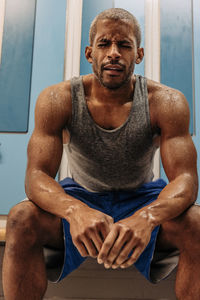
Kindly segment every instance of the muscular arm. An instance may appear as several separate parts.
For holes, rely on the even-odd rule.
[[[161,131],[161,141],[160,145],[161,157],[164,169],[169,180],[169,184],[163,189],[158,198],[152,205],[147,206],[144,210],[149,221],[153,227],[174,218],[179,215],[195,202],[197,195],[198,186],[197,163],[197,159],[196,150],[189,132],[189,108],[186,99],[180,92],[172,90],[160,106],[157,115],[157,123]]]
[[[60,217],[66,217],[67,213],[68,205],[71,199],[64,192],[58,183],[54,179],[58,170],[62,154],[62,131],[68,120],[69,119],[70,109],[69,105],[65,104],[65,97],[58,87],[49,87],[41,93],[37,101],[35,111],[35,126],[34,131],[28,145],[28,160],[25,183],[26,192],[29,199],[43,209]]]
[[[150,239],[151,233],[156,226],[176,217],[186,210],[196,200],[198,185],[197,172],[196,151],[189,132],[189,110],[187,102],[185,98],[180,92],[169,89],[169,91],[166,89],[157,95],[152,108],[155,118],[153,123],[161,130],[161,142],[160,146],[163,165],[167,176],[169,180],[169,184],[162,191],[156,201],[149,205],[139,210],[132,216],[116,223],[109,234],[99,254],[98,259],[99,263],[104,263],[105,267],[111,267],[115,268],[119,266],[123,268],[128,267],[136,261],[147,245]],[[133,253],[129,259],[128,256],[133,248]]]
[[[70,224],[70,230],[73,241],[82,256],[92,255],[95,258],[102,245],[102,236],[104,239],[109,231],[109,226],[113,222],[112,218],[102,213],[90,208],[79,200],[65,193],[59,184],[54,180],[60,164],[63,149],[62,132],[70,119],[71,115],[71,110],[70,87],[65,87],[61,85],[48,88],[42,92],[37,101],[35,112],[35,128],[28,146],[28,160],[25,184],[27,197],[42,209],[59,217],[66,219]]]

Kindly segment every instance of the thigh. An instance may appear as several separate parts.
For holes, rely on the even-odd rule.
[[[35,236],[41,244],[50,247],[59,249],[63,249],[63,232],[62,219],[52,214],[47,212],[40,208],[34,203],[27,199],[14,206],[11,210],[8,217],[7,228],[7,232],[8,236],[14,235],[18,237],[22,236],[22,238],[26,238],[26,236],[32,237],[34,240]]]

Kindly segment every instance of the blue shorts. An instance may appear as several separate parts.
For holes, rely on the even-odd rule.
[[[116,222],[132,215],[138,210],[156,200],[159,194],[166,185],[165,181],[161,179],[153,182],[146,183],[139,188],[133,191],[118,191],[98,193],[90,192],[85,189],[75,182],[70,178],[66,178],[59,183],[68,194],[80,200],[92,208],[101,211],[106,214],[111,216],[114,220]],[[61,280],[78,267],[86,258],[81,256],[74,244],[73,244],[70,232],[69,223],[63,218],[63,225],[65,246],[64,261],[60,275],[55,281],[57,282]],[[135,266],[149,281],[154,282],[151,277],[151,264],[153,259],[157,235],[159,230],[159,225],[152,231],[151,240],[135,264]]]

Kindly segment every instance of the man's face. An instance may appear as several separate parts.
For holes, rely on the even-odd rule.
[[[104,20],[99,20],[97,24],[97,32],[92,47],[88,47],[91,51],[91,58],[90,62],[92,62],[93,71],[95,75],[103,86],[110,89],[118,89],[126,83],[130,81],[132,75],[134,70],[135,64],[141,61],[137,62],[138,58],[138,49],[142,49],[137,47],[136,40],[133,29],[133,25],[127,22],[123,21],[117,21],[106,19]]]

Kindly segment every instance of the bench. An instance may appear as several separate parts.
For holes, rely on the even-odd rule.
[[[175,270],[169,278],[156,285],[150,283],[133,267],[123,270],[119,269],[115,270],[106,270],[102,265],[98,265],[95,259],[88,258],[80,267],[59,283],[56,284],[49,282],[47,292],[46,290],[45,299],[52,297],[59,297],[63,299],[87,299],[94,300],[98,299],[113,300],[144,299],[153,300],[175,300],[176,298],[174,294]],[[1,227],[0,230],[0,242],[1,248],[4,246],[6,238],[6,229]]]

